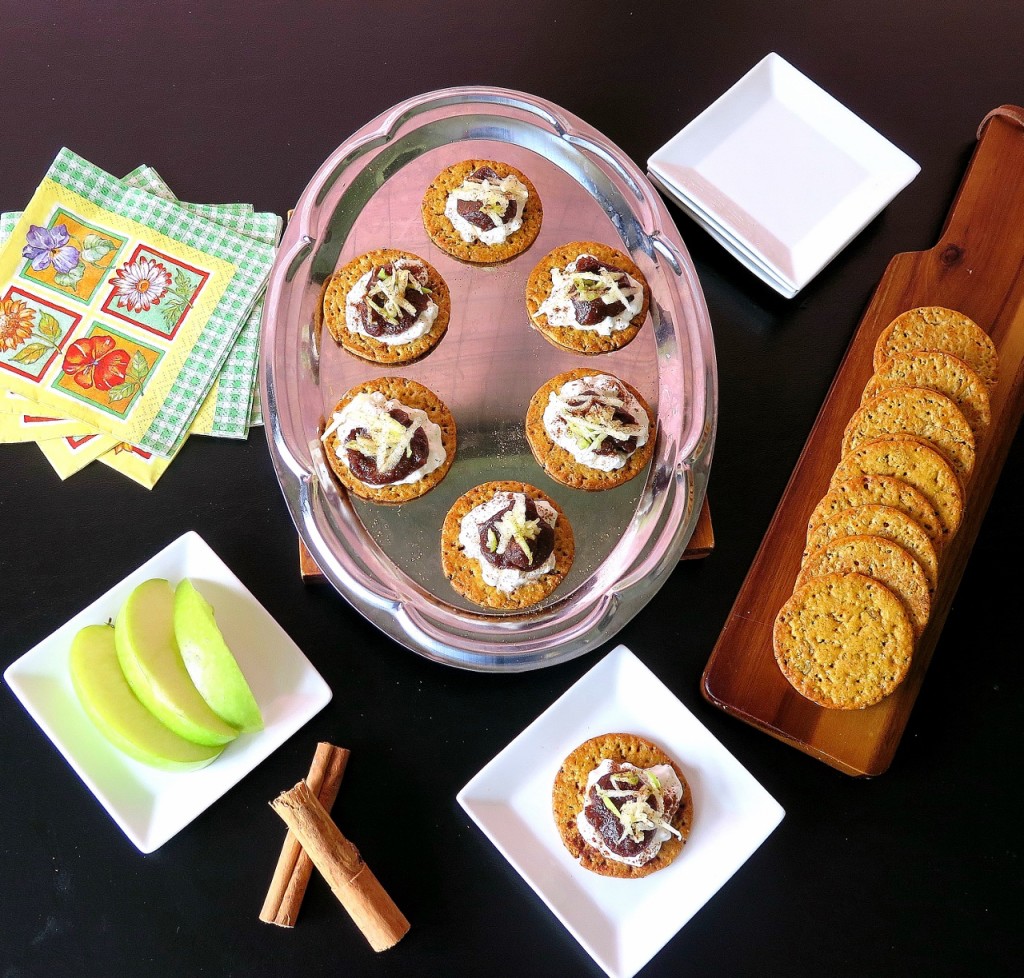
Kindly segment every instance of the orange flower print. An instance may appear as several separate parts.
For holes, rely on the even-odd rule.
[[[101,335],[93,337],[79,339],[72,344],[65,355],[62,368],[66,375],[73,377],[76,384],[85,389],[94,387],[101,391],[108,391],[125,382],[126,374],[130,361],[130,356],[125,350],[117,349],[113,337]]]
[[[35,310],[28,308],[24,301],[12,299],[0,300],[0,351],[14,350],[31,336],[33,331]]]

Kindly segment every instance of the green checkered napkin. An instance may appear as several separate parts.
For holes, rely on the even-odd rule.
[[[1,249],[10,237],[17,223],[21,216],[21,212],[8,212],[0,214],[0,247]]]
[[[127,184],[147,191],[168,200],[178,200],[156,169],[147,164],[141,164],[121,179]],[[247,203],[200,204],[189,203],[188,206],[200,214],[211,218],[228,214],[239,216],[254,213],[254,205]]]
[[[251,425],[262,423],[257,386],[257,374],[263,299],[261,295],[257,300],[225,362],[218,378],[217,395],[213,424],[209,434],[215,436],[245,438]],[[270,213],[255,213],[251,204],[204,204],[182,203],[184,207],[205,215],[231,229],[259,241],[277,246],[284,222],[278,215]],[[126,184],[140,188],[168,200],[177,200],[170,188],[153,167],[142,164],[122,179]]]
[[[46,177],[89,200],[94,204],[231,264],[237,268],[145,435],[139,440],[139,447],[167,458],[179,448],[190,424],[226,360],[267,281],[276,247],[249,238],[185,207],[144,190],[124,186],[121,181],[65,148],[58,154]]]
[[[262,405],[258,380],[253,389],[253,394],[248,421],[249,427],[260,426],[264,425],[264,419],[262,413]]]

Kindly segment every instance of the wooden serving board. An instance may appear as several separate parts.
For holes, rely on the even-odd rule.
[[[705,698],[728,713],[852,776],[873,776],[885,772],[894,756],[1024,409],[1024,108],[1004,105],[985,116],[971,160],[938,243],[927,251],[894,256],[861,320],[703,674],[702,687]],[[979,448],[961,529],[941,555],[940,577],[928,626],[918,642],[908,678],[885,700],[864,710],[846,711],[821,708],[795,692],[774,662],[771,630],[777,613],[792,592],[805,542],[808,517],[826,491],[839,456],[843,429],[857,407],[872,370],[873,351],[878,335],[900,312],[923,305],[945,306],[963,312],[990,333],[1000,355],[1000,379],[991,397],[992,423]]]

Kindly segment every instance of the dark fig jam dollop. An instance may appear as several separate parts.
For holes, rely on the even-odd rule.
[[[574,285],[569,292],[569,297],[573,304],[577,322],[583,325],[595,325],[606,319],[615,317],[625,310],[625,305],[619,300],[606,304],[601,297],[590,299],[583,297]],[[617,285],[624,290],[628,285],[627,273],[620,268],[600,261],[592,256],[584,255],[576,261],[576,271],[594,273],[605,270],[613,274]]]
[[[456,199],[456,212],[465,220],[479,230],[488,231],[498,226],[509,224],[517,215],[518,203],[515,198],[510,198],[501,214],[491,214],[482,209],[483,201]],[[480,166],[467,177],[466,182],[479,183],[489,182],[493,184],[500,182],[501,178],[491,167]]]
[[[507,505],[480,526],[479,537],[481,554],[491,564],[500,569],[513,569],[523,571],[530,571],[543,564],[554,550],[554,530],[547,522],[540,518],[534,500],[526,499],[525,511],[527,520],[539,520],[539,534],[528,542],[531,554],[527,555],[515,539],[510,539],[503,553],[498,553],[490,548],[489,543],[501,540],[498,525],[505,514],[513,509],[514,501]]]
[[[384,309],[387,298],[383,291],[379,275],[382,271],[386,277],[394,274],[395,268],[393,262],[381,266],[376,266],[371,269],[368,282],[366,295],[356,306],[363,330],[369,335],[376,338],[383,336],[397,336],[407,331],[415,322],[431,301],[429,296],[410,285],[405,291],[404,298],[413,307],[413,311],[399,307],[393,322],[371,306],[371,302]],[[414,276],[410,273],[410,282]]]
[[[421,426],[414,434],[409,445],[410,451],[404,452],[395,465],[382,473],[378,468],[375,457],[365,455],[355,448],[346,447],[346,456],[349,469],[357,479],[369,485],[378,486],[394,484],[406,478],[426,463],[429,453],[429,441],[425,432]],[[412,423],[410,416],[404,411],[396,408],[389,412],[390,416],[408,429]],[[357,428],[349,431],[341,444],[345,446],[361,437],[369,435],[365,428]]]

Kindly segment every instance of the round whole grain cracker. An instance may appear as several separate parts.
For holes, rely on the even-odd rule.
[[[990,399],[987,386],[979,374],[964,361],[950,353],[937,350],[898,353],[882,363],[868,381],[861,399],[866,402],[889,388],[910,386],[935,390],[951,398],[964,415],[978,441],[991,422]]]
[[[833,573],[861,573],[882,583],[901,599],[908,613],[916,636],[920,635],[927,623],[931,608],[930,587],[923,567],[911,553],[898,543],[878,536],[863,534],[838,537],[828,542],[805,558],[796,579],[794,589],[798,589],[811,579]]]
[[[336,342],[353,355],[367,361],[384,364],[408,364],[423,358],[438,344],[447,331],[451,314],[451,301],[449,287],[438,271],[426,261],[413,253],[395,249],[386,248],[367,252],[351,260],[328,279],[322,292],[321,321]],[[438,307],[438,314],[429,331],[422,336],[402,344],[389,344],[372,337],[349,330],[346,321],[346,298],[361,277],[375,267],[383,266],[400,258],[418,262],[426,268],[431,297]]]
[[[850,419],[844,432],[842,450],[844,454],[871,440],[891,435],[910,434],[926,439],[951,462],[964,484],[968,481],[975,464],[976,451],[974,437],[968,421],[953,401],[945,395],[927,388],[897,387],[883,391],[875,397],[861,404]]]
[[[847,481],[865,475],[877,475],[894,477],[912,485],[922,493],[938,513],[944,541],[943,548],[956,532],[962,522],[965,500],[963,486],[951,463],[927,441],[911,434],[876,439],[866,443],[841,458],[834,471],[830,488]]]
[[[446,457],[442,465],[415,482],[404,484],[373,486],[358,479],[341,459],[338,454],[345,451],[340,439],[349,433],[335,430],[323,440],[325,457],[333,473],[345,488],[358,497],[379,503],[390,504],[401,504],[420,497],[440,483],[451,467],[456,453],[457,437],[455,421],[449,409],[434,392],[416,381],[398,377],[381,377],[361,383],[345,393],[331,414],[339,413],[351,400],[361,393],[379,392],[389,400],[396,400],[406,407],[418,409],[426,413],[429,419],[439,426]]]
[[[928,534],[923,527],[901,509],[880,504],[867,504],[844,509],[832,514],[816,526],[808,536],[804,556],[804,560],[820,548],[840,537],[862,535],[870,535],[893,541],[908,551],[917,559],[925,573],[930,592],[934,591],[937,583],[939,562],[936,550]]]
[[[538,237],[543,219],[543,206],[535,186],[523,172],[506,163],[492,160],[472,159],[458,162],[442,170],[432,181],[425,192],[421,207],[423,223],[429,237],[442,250],[455,258],[468,263],[489,265],[508,261],[528,249]],[[462,185],[466,178],[481,167],[489,167],[501,178],[513,175],[527,188],[528,196],[523,208],[522,225],[502,242],[491,245],[479,241],[465,242],[444,212],[449,194]]]
[[[445,517],[441,535],[441,559],[443,572],[457,592],[476,604],[498,610],[521,610],[535,605],[552,593],[570,571],[575,552],[572,528],[564,512],[553,499],[532,485],[515,481],[492,481],[472,488],[457,499]],[[459,542],[462,519],[475,507],[486,502],[500,491],[525,494],[529,499],[546,501],[557,513],[554,544],[555,564],[553,569],[538,580],[529,582],[507,593],[485,583],[478,559],[465,554]]]
[[[807,537],[808,541],[816,527],[831,515],[850,508],[876,504],[896,508],[904,512],[923,528],[936,548],[940,548],[944,537],[940,519],[936,509],[921,492],[910,484],[892,476],[862,474],[844,482],[833,485],[817,504],[808,521]]]
[[[895,318],[882,332],[876,341],[872,368],[878,372],[884,362],[898,353],[937,350],[950,353],[969,364],[982,378],[990,390],[998,381],[998,355],[991,337],[976,323],[963,313],[940,306],[923,306],[906,311]]]
[[[578,462],[569,451],[553,441],[544,424],[543,417],[550,394],[558,391],[567,383],[599,375],[614,376],[602,371],[583,368],[576,368],[555,376],[539,388],[531,400],[527,412],[525,427],[527,440],[536,459],[548,475],[556,481],[573,488],[594,491],[613,488],[631,480],[646,467],[653,453],[656,433],[654,413],[645,399],[634,387],[617,377],[612,377],[635,397],[647,416],[649,427],[648,439],[645,444],[637,448],[622,467],[609,471],[602,471]]]
[[[592,738],[575,748],[563,761],[555,777],[552,792],[552,812],[562,841],[568,851],[583,868],[600,875],[619,878],[642,878],[668,866],[682,850],[692,826],[693,808],[691,791],[680,767],[659,746],[647,739],[628,733],[607,733]],[[584,841],[577,827],[577,816],[584,807],[587,780],[591,772],[607,759],[629,763],[639,768],[646,768],[661,764],[671,765],[683,787],[684,795],[671,824],[680,833],[681,839],[674,836],[664,842],[654,858],[642,866],[634,866],[611,859]]]
[[[583,354],[599,354],[621,349],[633,340],[646,320],[650,304],[650,288],[642,272],[629,256],[603,243],[591,241],[576,241],[559,246],[543,257],[532,270],[526,284],[526,305],[532,323],[554,346]],[[551,269],[563,269],[583,254],[589,254],[606,264],[622,269],[642,286],[643,294],[643,306],[626,328],[604,336],[594,330],[549,325],[546,315],[538,311],[553,289]]]
[[[879,702],[901,684],[910,667],[914,645],[913,627],[902,602],[889,588],[867,575],[856,573],[832,573],[810,579],[793,593],[780,610],[773,625],[773,646],[776,662],[789,683],[804,697],[828,709],[861,709]]]

